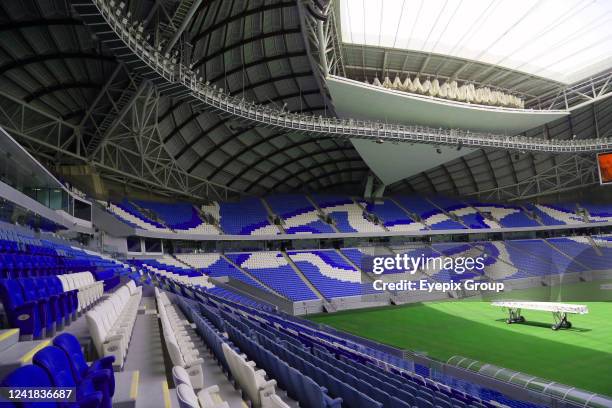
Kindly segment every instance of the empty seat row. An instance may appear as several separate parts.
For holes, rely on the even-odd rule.
[[[122,367],[126,356],[134,325],[137,316],[139,304],[142,296],[142,288],[136,286],[132,280],[121,287],[86,314],[87,323],[94,345],[99,356],[115,356],[115,365]]]
[[[159,315],[161,322],[164,340],[173,365],[182,367],[187,371],[192,385],[194,389],[201,389],[204,385],[204,379],[202,366],[204,353],[203,348],[204,344],[189,322],[180,311],[175,309],[165,293],[160,291],[156,287],[156,297]]]
[[[56,276],[60,281],[65,292],[77,290],[78,304],[78,312],[85,310],[95,303],[104,294],[104,285],[102,281],[96,281],[90,272],[78,272],[78,273]]]
[[[0,406],[5,407],[33,407],[41,405],[51,408],[56,407],[111,408],[115,387],[115,380],[112,365],[114,361],[112,357],[104,358],[87,364],[80,345],[76,337],[68,332],[54,338],[52,346],[48,346],[38,351],[32,358],[33,364],[20,367],[7,375],[0,383],[0,387],[14,388],[23,387],[48,388],[52,387],[71,388],[75,389],[75,395],[71,397],[74,402],[56,401],[40,403],[13,403],[0,399]]]
[[[208,291],[181,291],[181,284],[176,284],[175,293],[183,292],[188,299],[177,298],[185,313],[195,322],[198,331],[209,346],[222,366],[229,370],[222,346],[234,344],[273,378],[278,381],[278,385],[303,406],[315,407],[336,402],[327,397],[341,398],[341,406],[363,408],[367,407],[438,408],[494,407],[500,404],[525,407],[533,405],[515,401],[509,397],[488,389],[482,394],[455,384],[450,386],[428,377],[432,374],[427,367],[409,364],[372,344],[359,344],[337,332],[330,333],[324,329],[305,324],[299,319],[252,307],[213,295]],[[311,398],[306,403],[299,393],[291,394],[291,389],[305,389],[309,381],[299,378],[299,373],[313,380],[327,395],[323,400]],[[314,387],[309,387],[306,397],[316,396]]]
[[[266,371],[255,368],[255,362],[247,360],[247,355],[239,354],[241,350],[236,349],[228,342],[224,333],[220,332],[218,327],[204,316],[208,314],[201,314],[207,309],[201,303],[199,309],[191,302],[178,295],[177,300],[183,312],[193,320],[197,328],[197,332],[201,337],[219,362],[224,371],[230,374],[254,407],[273,408],[287,408],[288,406],[276,393],[275,389],[276,381],[266,379]],[[215,316],[215,320],[220,323],[220,317]]]
[[[245,354],[240,354],[232,347],[227,343],[222,343],[222,350],[232,375],[251,401],[255,407],[280,407],[288,407],[276,393],[275,388],[277,383],[276,380],[266,380],[266,371],[255,368],[255,362],[247,360]]]
[[[0,280],[0,297],[11,327],[19,328],[21,335],[27,338],[41,338],[47,335],[53,335],[56,329],[61,329],[72,320],[76,319],[76,314],[78,305],[77,290],[65,291],[59,279],[53,276],[46,277],[36,277]]]
[[[183,366],[174,366],[172,372],[174,383],[176,387],[177,398],[179,403],[179,408],[229,408],[229,404],[221,399],[219,395],[219,387],[216,385],[210,386],[196,393],[191,383],[189,375]]]
[[[257,343],[234,327],[228,324],[227,331],[230,339],[243,351],[277,380],[279,385],[287,391],[288,396],[298,401],[300,405],[313,408],[325,408],[340,407],[342,403],[342,398],[337,398],[333,399],[328,395],[326,389],[318,385],[315,381],[298,370],[290,366],[269,350]]]

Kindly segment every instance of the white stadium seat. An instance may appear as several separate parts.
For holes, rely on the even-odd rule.
[[[202,366],[204,351],[204,344],[195,332],[188,321],[179,310],[172,305],[165,293],[155,289],[156,300],[164,338],[170,357],[174,366],[183,367],[188,374],[191,386],[196,389],[200,389],[204,387],[204,382]]]
[[[107,356],[111,355],[115,357],[115,366],[122,367],[125,359],[127,350],[131,337],[133,328],[137,315],[142,293],[140,288],[137,287],[132,280],[129,284],[124,285],[102,302],[86,314],[87,324],[95,346],[99,356]]]
[[[62,275],[57,275],[61,282],[64,291],[73,290],[78,290],[77,296],[78,300],[78,311],[86,310],[102,296],[104,291],[103,282],[95,280],[91,272],[81,272],[77,273]]]
[[[218,394],[220,388],[216,385],[211,386],[201,390],[196,394],[191,384],[189,376],[186,370],[180,366],[174,366],[172,370],[173,377],[176,388],[180,408],[229,408],[228,402],[222,401]]]
[[[275,390],[276,384],[276,380],[266,380],[266,372],[263,370],[255,370],[255,363],[251,361],[247,361],[245,356],[238,353],[230,347],[227,343],[223,343],[222,349],[233,376],[255,406],[267,408],[268,407],[288,407],[276,394]]]

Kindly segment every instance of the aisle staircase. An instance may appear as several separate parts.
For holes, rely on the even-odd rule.
[[[337,309],[312,283],[302,272],[299,268],[289,256],[285,251],[281,251],[282,255],[297,275],[305,284],[317,297],[323,301],[323,306],[326,312],[333,312],[337,310]]]

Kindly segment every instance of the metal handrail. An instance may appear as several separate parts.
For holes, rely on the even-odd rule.
[[[269,127],[311,135],[316,137],[323,136],[368,139],[380,142],[387,141],[408,142],[471,147],[484,147],[513,150],[558,153],[579,153],[612,150],[612,138],[607,138],[572,140],[551,140],[518,136],[509,136],[486,132],[475,132],[459,129],[437,129],[425,126],[392,124],[382,122],[353,119],[343,119],[308,115],[290,112],[254,103],[243,98],[230,95],[215,87],[203,82],[191,69],[162,55],[137,32],[125,17],[111,9],[110,0],[91,0],[111,29],[146,66],[170,84],[182,86],[182,91],[211,108],[264,127]]]

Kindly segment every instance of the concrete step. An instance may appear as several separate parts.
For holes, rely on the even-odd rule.
[[[302,272],[285,251],[281,251],[283,256],[290,266],[295,272],[297,275],[304,283],[318,298],[322,300],[327,304],[329,302],[319,290],[312,283]]]
[[[4,330],[0,330],[0,352],[1,352],[9,348],[15,344],[19,341],[19,329],[8,329]]]
[[[136,405],[136,401],[138,397],[139,381],[140,372],[137,370],[135,371],[129,371],[115,372],[115,382],[116,386],[112,404],[113,408],[134,408]]]
[[[34,354],[43,348],[51,345],[51,339],[46,340],[26,341],[16,343],[1,352],[0,353],[0,378],[2,378],[15,369],[24,365],[30,364]]]

